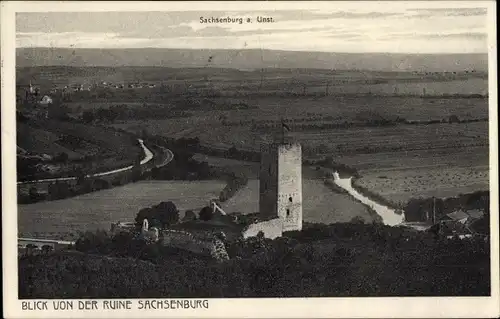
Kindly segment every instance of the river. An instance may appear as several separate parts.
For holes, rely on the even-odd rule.
[[[334,174],[334,182],[339,186],[346,190],[349,194],[360,201],[364,204],[372,208],[377,214],[381,216],[384,224],[391,226],[402,224],[404,220],[403,214],[396,214],[394,209],[388,207],[380,204],[363,195],[356,190],[352,186],[352,177],[346,178],[340,178],[339,174],[336,171]]]

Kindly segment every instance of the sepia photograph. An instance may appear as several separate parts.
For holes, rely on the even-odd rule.
[[[132,298],[139,310],[205,309],[213,298],[288,298],[439,297],[498,297],[498,220],[497,117],[491,94],[496,98],[496,52],[496,44],[494,3],[477,1],[393,1],[385,3],[350,1],[308,3],[278,1],[270,3],[162,3],[107,6],[105,10],[65,1],[58,10],[33,1],[12,12],[13,75],[2,77],[2,143],[9,138],[16,149],[2,150],[2,163],[8,155],[12,166],[1,166],[15,174],[8,213],[15,222],[10,228],[10,245],[17,241],[17,249],[11,255],[17,289],[8,291],[32,317],[46,310],[102,310],[129,309]],[[3,130],[7,106],[12,111],[11,128]],[[13,94],[3,94],[8,85]]]

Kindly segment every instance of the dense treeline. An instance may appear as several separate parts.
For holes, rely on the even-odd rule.
[[[134,166],[129,172],[120,172],[115,174],[111,177],[106,178],[86,177],[81,172],[77,174],[77,179],[72,181],[58,181],[52,182],[46,187],[46,191],[44,191],[45,187],[37,187],[35,184],[28,186],[28,193],[20,191],[18,193],[18,204],[28,204],[46,200],[58,200],[72,197],[126,184],[131,182],[135,182],[143,178],[143,174],[141,168],[138,166]]]
[[[337,172],[341,178],[348,177],[359,177],[358,171],[354,168],[342,163],[335,162],[332,156],[328,156],[323,159],[319,160],[304,160],[303,163],[304,165],[315,166],[319,168],[323,167],[328,169],[334,172]]]
[[[236,192],[248,184],[248,179],[244,174],[232,172],[227,174],[226,181],[227,179],[227,184],[221,192],[220,191],[219,199],[222,203],[226,201],[236,194]]]
[[[154,206],[141,209],[136,216],[135,220],[136,222],[136,226],[138,227],[142,226],[144,219],[148,219],[149,227],[155,227],[164,228],[171,225],[175,224],[179,222],[179,211],[174,203],[170,201],[166,202],[162,202]]]
[[[184,153],[174,153],[174,158],[167,165],[160,167],[156,167],[151,170],[151,179],[158,180],[202,180],[215,178],[219,176],[210,167],[207,162],[199,162],[193,159],[191,154],[188,155]]]
[[[486,122],[490,119],[486,118],[460,119],[457,115],[453,115],[443,119],[421,120],[408,120],[403,118],[397,117],[393,119],[387,118],[379,118],[367,119],[363,121],[340,121],[324,122],[325,118],[319,119],[314,119],[313,124],[295,123],[290,124],[293,131],[325,130],[326,129],[344,129],[364,127],[389,127],[403,124],[406,125],[421,125],[444,124],[451,124],[458,123],[460,124],[480,122]],[[260,131],[258,132],[273,130],[279,128],[281,124],[280,122],[272,122],[268,124],[251,124],[252,131]],[[225,124],[229,126],[233,125],[237,126],[241,125],[241,122],[234,122]]]
[[[96,109],[83,111],[81,117],[82,123],[105,122],[113,122],[117,120],[135,120],[158,119],[190,117],[191,113],[180,110],[172,110],[171,108],[160,105],[147,105],[145,104],[141,107],[124,105],[112,106],[108,108],[98,108]]]
[[[489,191],[478,191],[466,194],[461,194],[455,197],[439,198],[412,198],[405,203],[399,202],[394,202],[358,184],[355,177],[352,182],[352,187],[362,194],[381,204],[398,211],[404,211],[406,222],[413,222],[430,221],[434,211],[436,220],[448,214],[458,210],[469,210],[478,209],[488,214],[490,209],[489,195]]]
[[[489,244],[483,240],[448,240],[436,238],[431,234],[414,232],[404,229],[371,224],[347,223],[327,225],[305,225],[303,232],[287,233],[285,237],[272,240],[256,237],[244,241],[238,240],[225,243],[231,260],[224,263],[219,263],[181,251],[167,248],[156,244],[148,245],[123,233],[113,237],[101,234],[90,240],[78,242],[78,249],[87,253],[57,252],[33,256],[25,255],[19,257],[19,298],[75,298],[232,297],[262,297],[387,296],[486,296],[490,294],[490,269]]]
[[[159,180],[196,180],[217,179],[221,179],[225,180],[227,184],[221,191],[219,195],[219,201],[224,202],[232,197],[236,192],[247,184],[248,178],[242,173],[228,171],[220,168],[212,167],[206,162],[199,162],[191,157],[195,154],[188,150],[193,147],[190,141],[187,142],[190,147],[185,147],[182,151],[179,145],[175,146],[174,159],[165,166],[153,168],[151,171],[151,178]],[[185,141],[177,141],[177,143],[182,143]]]

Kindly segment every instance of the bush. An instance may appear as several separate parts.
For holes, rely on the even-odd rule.
[[[351,219],[350,223],[357,224],[365,224],[365,219],[364,221],[363,217],[359,216],[356,216]]]
[[[238,190],[247,185],[248,181],[248,178],[242,174],[238,175],[234,173],[230,173],[227,178],[227,183],[223,190],[220,192],[219,197],[220,202],[224,202],[231,198]]]
[[[185,221],[192,221],[197,219],[196,214],[191,210],[187,210],[185,213],[185,215],[182,220]]]
[[[147,219],[151,227],[159,227],[164,228],[170,225],[175,224],[179,222],[179,212],[177,208],[173,202],[169,201],[170,202],[162,202],[157,205],[150,208],[145,208],[140,210],[137,215],[135,219],[137,226],[141,228],[144,219]]]
[[[199,213],[199,218],[204,221],[208,221],[212,219],[213,217],[213,209],[210,207],[206,206],[201,209]]]

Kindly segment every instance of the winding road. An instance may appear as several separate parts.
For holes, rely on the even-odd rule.
[[[38,247],[41,245],[48,245],[53,247],[60,246],[65,246],[74,245],[76,242],[64,241],[60,241],[35,238],[18,238],[18,248],[25,248],[29,243]],[[144,141],[142,139],[138,139],[139,142],[144,151],[145,156],[140,162],[141,165],[145,164],[149,162],[154,158],[154,154],[144,145]],[[16,184],[23,184],[36,183],[56,181],[62,181],[75,180],[77,177],[66,177],[62,178],[43,179],[30,181],[19,182]],[[98,173],[85,176],[88,177],[95,177],[104,176],[112,174],[129,170],[133,169],[133,165],[105,172]],[[163,162],[156,166],[159,167],[166,165],[174,159],[174,154],[168,149],[162,147],[163,151],[166,153],[166,157]]]
[[[27,181],[17,182],[18,185],[22,184],[26,184],[48,182],[63,181],[76,180],[78,177],[63,177],[59,178],[55,178]],[[94,174],[86,175],[86,177],[98,177],[110,175],[112,174],[130,170],[133,168],[133,164],[129,166],[104,172]],[[143,149],[145,154],[145,156],[140,162],[141,165],[145,164],[149,162],[153,159],[154,155],[144,144],[144,141],[141,139],[137,139]],[[162,166],[168,164],[173,158],[173,154],[169,149],[165,149],[168,155],[164,162],[160,165]]]

